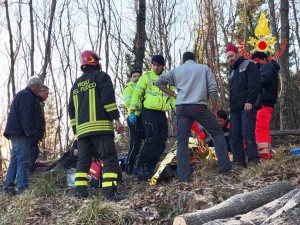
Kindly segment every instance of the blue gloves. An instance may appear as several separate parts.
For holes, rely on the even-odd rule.
[[[130,114],[129,117],[129,122],[134,126],[137,120],[135,113],[134,112]]]

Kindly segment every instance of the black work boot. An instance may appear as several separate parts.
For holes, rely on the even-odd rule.
[[[81,199],[84,198],[88,198],[89,194],[87,190],[87,186],[75,186],[75,195],[76,197]]]
[[[103,188],[103,197],[105,201],[111,201],[118,202],[123,200],[126,199],[126,196],[121,195],[117,194],[117,187],[115,186],[111,186],[113,187],[109,187]]]

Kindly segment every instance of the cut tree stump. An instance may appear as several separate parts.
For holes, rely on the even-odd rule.
[[[247,213],[242,215],[238,215],[232,218],[222,219],[213,220],[213,221],[203,224],[206,225],[220,225],[218,224],[227,225],[239,225],[260,224],[264,224],[273,219],[279,216],[283,210],[282,209],[288,207],[285,205],[289,205],[290,207],[294,207],[297,203],[299,199],[300,195],[300,189],[294,189],[280,198],[277,199],[269,203],[258,208]]]
[[[244,214],[270,202],[284,195],[294,189],[291,183],[287,181],[283,181],[281,182],[276,182],[264,188],[257,190],[249,192],[236,195],[217,205],[207,209],[185,214],[175,217],[172,225],[200,225],[213,220],[233,217],[234,215]]]

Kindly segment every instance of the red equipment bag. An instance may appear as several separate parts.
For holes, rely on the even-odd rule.
[[[89,175],[90,175],[96,180],[100,180],[102,176],[103,161],[101,160],[98,162],[92,161],[91,166],[89,171]]]

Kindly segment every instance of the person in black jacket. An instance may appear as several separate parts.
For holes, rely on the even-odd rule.
[[[33,136],[32,143],[31,142],[32,148],[30,158],[29,173],[33,173],[35,169],[35,163],[38,158],[40,150],[39,149],[39,143],[43,140],[45,132],[46,126],[45,116],[44,111],[45,101],[47,100],[49,93],[49,89],[45,84],[41,85],[41,90],[35,102],[36,106],[36,111],[34,120],[36,131],[37,129],[36,135]]]
[[[88,184],[88,174],[92,160],[93,153],[97,151],[104,164],[102,186],[104,199],[116,201],[122,200],[124,196],[116,195],[118,174],[120,170],[119,166],[117,153],[114,142],[114,134],[113,121],[114,119],[117,132],[122,132],[123,126],[118,117],[120,117],[115,98],[114,88],[110,76],[102,71],[99,63],[100,57],[93,51],[86,50],[82,52],[80,57],[81,69],[84,73],[75,82],[71,90],[69,105],[69,114],[73,130],[78,139],[78,159],[76,167],[75,184],[75,188],[76,196],[80,198],[87,198],[89,194],[87,190]]]
[[[256,141],[260,158],[266,159],[270,159],[272,156],[271,140],[270,131],[270,123],[275,104],[277,100],[278,92],[278,86],[279,82],[278,75],[280,68],[279,64],[273,59],[270,62],[268,59],[268,55],[264,52],[257,51],[253,53],[252,58],[259,68],[261,75],[262,89],[260,95],[260,99],[261,109],[257,112],[256,131]]]
[[[239,54],[238,49],[235,45],[231,44],[226,47],[226,56],[228,61],[231,65],[230,76],[230,120],[231,124],[230,131],[230,142],[232,147],[233,159],[234,163],[246,167],[246,159],[243,148],[243,140],[244,138],[248,154],[248,162],[258,162],[259,158],[255,138],[255,127],[257,110],[256,106],[261,88],[260,73],[258,68],[253,61],[247,60]]]
[[[10,107],[10,111],[8,117],[7,122],[4,133],[4,136],[11,141],[11,158],[4,184],[4,194],[12,194],[12,195],[16,194],[15,185],[15,181],[17,178],[17,193],[20,194],[28,187],[28,181],[27,177],[29,162],[29,156],[31,149],[31,142],[34,135],[36,135],[36,130],[34,122],[34,115],[36,112],[36,106],[35,102],[40,89],[42,83],[39,77],[31,77],[27,82],[27,87],[19,92],[17,94],[14,98]]]

